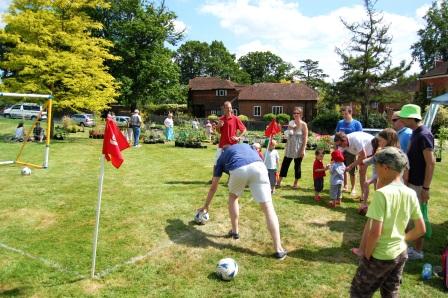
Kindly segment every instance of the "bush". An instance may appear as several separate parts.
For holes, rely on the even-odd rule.
[[[150,104],[144,108],[144,111],[149,114],[164,115],[168,114],[168,112],[172,112],[176,114],[181,113],[188,114],[188,108],[186,104]]]
[[[336,111],[327,111],[317,115],[309,124],[312,131],[314,131],[320,134],[333,134],[336,128],[337,122],[338,122],[340,118],[340,114]]]
[[[249,118],[245,115],[242,114],[237,117],[243,122],[245,122],[249,120]]]
[[[366,119],[361,120],[363,127],[373,128],[377,128],[382,129],[389,127],[388,123],[385,117],[381,114],[376,112],[369,113],[369,114],[367,122]]]
[[[276,115],[272,113],[268,113],[264,115],[263,116],[263,120],[269,122],[270,122],[274,119],[276,119]]]
[[[287,114],[278,114],[276,117],[276,118],[280,124],[287,124],[290,120],[290,116]]]

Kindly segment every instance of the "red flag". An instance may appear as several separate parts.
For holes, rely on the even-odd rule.
[[[281,132],[281,125],[277,123],[275,119],[273,119],[268,126],[265,131],[265,136],[270,137],[276,134]]]
[[[115,122],[109,116],[106,121],[102,153],[105,155],[106,160],[111,162],[114,167],[119,168],[124,160],[122,156],[121,151],[129,147],[129,144],[126,139],[121,132],[117,127]]]

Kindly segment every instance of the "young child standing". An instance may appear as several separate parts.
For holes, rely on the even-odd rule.
[[[275,148],[277,144],[276,140],[272,140],[268,147],[268,148],[265,153],[265,157],[264,162],[268,170],[268,172],[271,188],[271,193],[275,193],[276,177],[279,160],[279,154],[277,150]]]
[[[323,189],[324,182],[324,178],[326,175],[325,171],[329,168],[328,166],[324,166],[323,162],[324,154],[324,150],[322,149],[317,149],[315,152],[315,160],[313,166],[313,176],[314,184],[315,196],[314,198],[317,203],[321,200],[320,193]]]
[[[395,147],[387,147],[375,154],[376,160],[376,169],[378,176],[378,185],[382,185],[374,194],[366,215],[368,219],[363,232],[360,248],[353,251],[360,257],[359,266],[351,284],[350,297],[371,297],[379,287],[382,297],[397,297],[400,285],[402,273],[405,263],[408,258],[406,241],[412,241],[424,235],[426,230],[416,193],[401,182],[401,173],[406,166],[407,160],[405,153]],[[414,228],[406,233],[406,227],[411,218],[414,224]]]
[[[330,184],[331,182],[330,191],[330,198],[331,200],[329,204],[331,208],[337,207],[335,206],[340,205],[342,197],[342,189],[344,182],[344,175],[346,167],[345,166],[343,153],[339,150],[335,149],[331,154],[331,158],[332,162],[329,168],[330,170]]]

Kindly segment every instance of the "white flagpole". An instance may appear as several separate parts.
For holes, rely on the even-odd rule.
[[[101,158],[101,167],[99,181],[98,198],[96,212],[96,222],[93,241],[92,263],[91,272],[91,278],[94,278],[95,276],[96,254],[98,238],[99,228],[100,215],[101,203],[103,184],[104,174],[105,160],[104,153]]]

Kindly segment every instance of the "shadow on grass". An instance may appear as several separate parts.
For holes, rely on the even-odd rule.
[[[23,294],[21,288],[11,288],[13,289],[0,290],[0,296],[4,297],[8,297],[23,296]]]
[[[177,244],[192,247],[202,248],[213,247],[219,249],[227,249],[232,250],[236,252],[250,255],[255,256],[264,256],[256,252],[246,248],[242,248],[231,244],[225,244],[214,242],[208,238],[221,238],[226,237],[221,235],[213,235],[205,233],[197,229],[193,223],[188,224],[188,225],[179,219],[168,219],[167,222],[168,225],[164,228],[171,241]]]

